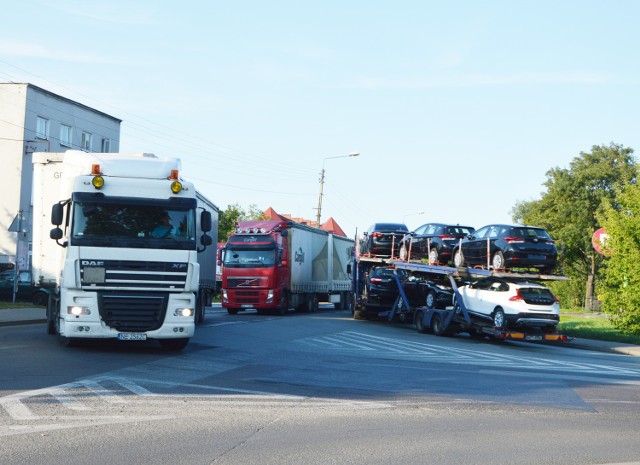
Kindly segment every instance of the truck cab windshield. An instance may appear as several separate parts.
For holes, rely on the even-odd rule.
[[[73,213],[71,241],[72,245],[148,248],[177,249],[191,250],[195,248],[196,236],[195,213],[194,209],[188,208],[168,208],[164,206],[135,204],[125,203],[121,204],[92,202],[74,202],[73,207]]]
[[[245,249],[228,249],[225,251],[223,265],[224,267],[233,268],[250,268],[273,267],[276,261],[276,250],[272,248],[270,249],[253,249],[249,250]]]

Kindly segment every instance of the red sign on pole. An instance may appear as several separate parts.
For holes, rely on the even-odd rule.
[[[597,252],[601,254],[606,255],[610,254],[610,251],[606,249],[607,245],[608,234],[606,232],[604,228],[600,228],[593,234],[592,239],[592,244],[594,248]]]

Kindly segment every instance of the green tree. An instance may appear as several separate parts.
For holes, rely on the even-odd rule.
[[[622,185],[635,182],[637,173],[632,149],[611,143],[609,146],[593,146],[590,152],[582,152],[571,161],[569,168],[552,168],[547,173],[547,179],[544,184],[546,190],[538,200],[518,202],[511,211],[514,221],[544,227],[556,241],[562,255],[563,272],[574,280],[571,284],[556,285],[556,289],[563,289],[571,299],[575,299],[578,287],[586,290],[584,295],[587,302],[591,302],[595,279],[598,275],[605,259],[592,248],[591,237],[600,226],[597,215],[603,208],[603,204],[616,204],[616,195]],[[580,303],[573,300],[572,304]]]
[[[599,287],[603,297],[603,310],[611,316],[612,323],[620,329],[640,334],[640,187],[636,184],[626,185],[619,193],[616,198],[617,204],[611,203],[605,206],[601,219],[602,223],[608,234],[606,245],[609,253],[604,279]]]
[[[259,209],[255,204],[251,204],[248,208],[248,210],[243,209],[237,202],[236,204],[228,205],[226,209],[219,212],[218,227],[218,240],[221,242],[226,242],[229,236],[235,229],[236,222],[240,221],[264,219],[264,212]]]

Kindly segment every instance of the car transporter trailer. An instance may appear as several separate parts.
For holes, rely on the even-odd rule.
[[[570,280],[564,276],[489,270],[476,268],[461,268],[412,262],[389,258],[355,256],[353,264],[352,278],[354,295],[352,311],[355,319],[360,319],[367,306],[364,278],[371,269],[378,266],[384,266],[392,269],[398,291],[398,295],[391,309],[378,312],[378,317],[410,323],[414,323],[418,331],[422,333],[432,330],[435,335],[444,336],[465,332],[473,336],[483,337],[488,336],[502,340],[510,339],[528,341],[550,341],[567,342],[571,339],[562,334],[527,331],[516,331],[505,328],[496,327],[491,319],[471,318],[469,311],[458,289],[457,278],[470,280],[491,277],[511,279],[526,279],[532,281],[551,281]],[[427,277],[448,279],[456,304],[443,309],[431,308],[424,306],[412,306],[405,292],[398,270],[402,270]]]

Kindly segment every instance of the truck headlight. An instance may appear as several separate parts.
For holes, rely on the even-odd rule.
[[[228,302],[228,297],[226,289],[222,289],[222,297],[223,301]]]
[[[90,315],[91,313],[90,309],[88,307],[74,306],[68,306],[67,309],[67,314],[73,315],[75,316],[86,315]]]
[[[273,301],[274,295],[274,291],[273,289],[269,289],[267,295],[266,303],[272,303]]]
[[[174,316],[190,317],[194,315],[194,312],[192,308],[179,308],[174,310]]]

